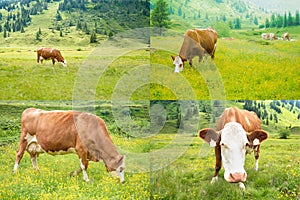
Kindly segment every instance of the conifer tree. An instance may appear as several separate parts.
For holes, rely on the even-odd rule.
[[[151,17],[152,25],[155,27],[159,28],[159,33],[161,36],[162,32],[162,28],[168,28],[170,24],[170,21],[168,11],[168,4],[163,0],[158,0],[153,11],[152,10]]]

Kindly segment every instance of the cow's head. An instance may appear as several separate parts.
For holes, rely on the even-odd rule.
[[[236,122],[228,122],[221,131],[216,131],[210,128],[203,129],[199,131],[199,136],[208,143],[209,143],[211,147],[220,146],[221,148],[221,156],[223,164],[225,170],[224,177],[226,181],[231,182],[245,182],[246,180],[247,174],[244,168],[246,150],[248,147],[252,147],[258,145],[263,141],[268,138],[268,134],[262,130],[256,130],[250,133],[248,133],[243,129],[242,125]]]
[[[171,56],[171,57],[173,61],[173,65],[174,63],[175,68],[174,72],[177,73],[181,72],[183,70],[184,66],[184,62],[188,60],[184,58],[183,58],[179,55],[175,57],[173,56]]]
[[[125,155],[121,156],[120,160],[119,160],[117,168],[113,169],[109,169],[106,165],[107,171],[109,171],[110,175],[114,177],[119,178],[119,179],[122,184],[124,182],[124,178],[125,162]]]
[[[61,63],[63,67],[67,67],[67,61],[66,60],[63,60],[59,62]]]

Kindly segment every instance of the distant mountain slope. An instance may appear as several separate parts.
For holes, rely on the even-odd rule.
[[[232,22],[234,24],[236,19],[241,20],[243,28],[248,27],[253,27],[258,25],[259,21],[262,21],[265,14],[258,6],[251,4],[247,1],[235,0],[207,0],[203,1],[195,0],[170,0],[165,2],[168,2],[170,17],[173,22],[175,27],[180,25],[184,26],[201,27],[213,26],[217,23],[222,22],[227,24]],[[151,1],[151,8],[154,8],[156,0]]]
[[[300,1],[298,0],[274,0],[270,1],[256,0],[248,0],[249,2],[258,6],[266,10],[266,11],[273,12],[277,13],[277,12],[282,14],[282,13],[290,11],[294,14],[296,10],[299,10],[300,6]]]

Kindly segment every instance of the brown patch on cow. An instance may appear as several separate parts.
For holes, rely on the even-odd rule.
[[[227,109],[226,109],[221,116],[217,124],[216,129],[218,131],[222,130],[227,122],[236,122],[240,123],[246,132],[251,132],[258,129],[261,129],[261,123],[259,119],[256,114],[256,113],[245,110],[241,110],[236,107],[231,108]]]
[[[208,143],[212,142],[210,141],[213,140],[216,142],[218,142],[220,140],[220,136],[214,129],[208,128],[207,128],[200,130],[198,133],[199,137],[201,138]]]
[[[249,141],[249,142],[253,142],[256,139],[258,139],[260,143],[267,139],[268,137],[268,133],[266,131],[262,130],[256,130],[248,134],[247,133],[247,137]]]

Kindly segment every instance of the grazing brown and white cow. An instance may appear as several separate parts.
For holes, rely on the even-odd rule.
[[[203,57],[204,53],[211,55],[212,60],[213,59],[216,48],[216,44],[218,36],[217,32],[214,29],[208,28],[204,29],[199,29],[187,30],[178,56],[171,56],[173,60],[173,63],[175,67],[175,72],[177,73],[183,70],[184,66],[184,62],[188,60],[191,67],[192,67],[192,59],[197,56],[199,56],[199,62],[201,62]]]
[[[30,154],[32,164],[35,170],[38,170],[37,161],[38,154],[45,152],[52,155],[58,155],[70,153],[76,153],[80,160],[80,168],[70,174],[74,176],[81,172],[83,173],[83,178],[85,181],[89,181],[89,179],[86,171],[90,160],[97,162],[103,159],[107,171],[120,179],[120,182],[124,182],[125,156],[119,154],[109,135],[108,131],[104,122],[102,119],[94,115],[88,113],[75,111],[45,111],[40,109],[28,108],[22,113],[21,122],[21,132],[20,141],[16,156],[16,159],[14,167],[14,172],[16,172],[25,150]]]
[[[225,110],[219,120],[216,126],[216,130],[210,128],[206,128],[199,131],[199,136],[213,147],[215,147],[216,164],[214,177],[212,179],[211,183],[217,181],[219,172],[223,161],[224,169],[225,169],[224,176],[225,180],[229,182],[238,182],[241,189],[245,189],[244,183],[246,180],[247,174],[244,168],[245,154],[254,150],[255,162],[255,170],[258,170],[258,162],[260,150],[260,143],[268,138],[268,133],[262,130],[261,129],[261,124],[259,119],[255,113],[233,107]]]
[[[290,41],[290,36],[288,32],[284,33],[282,36],[282,40],[286,40]]]
[[[262,39],[271,40],[277,40],[278,39],[274,33],[262,33],[261,36]]]
[[[62,53],[58,50],[54,48],[42,48],[44,47],[37,49],[37,62],[41,61],[42,64],[43,62],[43,60],[52,59],[52,62],[54,66],[55,62],[59,62],[65,67],[67,66],[67,62],[66,61],[61,54]]]

